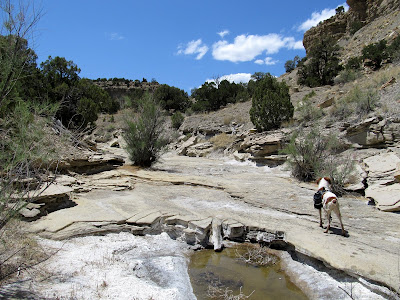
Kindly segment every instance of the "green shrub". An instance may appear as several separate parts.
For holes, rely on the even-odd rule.
[[[398,35],[392,42],[388,48],[389,55],[392,60],[392,61],[396,61],[400,60],[400,35]]]
[[[189,101],[188,96],[186,92],[178,88],[170,86],[166,84],[163,84],[158,87],[154,93],[154,97],[156,101],[160,103],[164,109],[169,110],[174,110],[185,111],[189,105]]]
[[[358,57],[358,56],[356,57],[351,57],[347,62],[345,66],[345,69],[350,70],[357,70],[361,69],[362,61],[362,57]]]
[[[252,122],[256,127],[258,131],[272,130],[273,129],[279,128],[282,122],[290,120],[293,116],[294,108],[290,100],[289,89],[287,85],[283,82],[278,82],[275,77],[267,73],[263,78],[257,81],[252,101],[252,106],[250,110],[250,117]]]
[[[4,118],[0,119],[0,236],[2,229],[15,215],[26,204],[27,198],[23,201],[18,195],[26,195],[30,192],[35,192],[37,184],[47,177],[46,172],[42,169],[46,169],[56,157],[56,147],[53,140],[49,139],[46,133],[46,128],[50,127],[51,122],[51,118],[57,110],[57,107],[41,105],[23,101],[17,101],[13,107]],[[23,183],[28,177],[29,179],[25,185]]]
[[[150,166],[157,161],[168,141],[164,133],[165,117],[159,104],[151,97],[146,97],[139,103],[138,114],[134,116],[127,117],[126,122],[126,128],[123,135],[127,144],[126,147],[129,157],[135,165],[146,167]]]
[[[342,84],[346,83],[351,82],[361,77],[361,73],[359,71],[351,69],[346,68],[339,72],[338,76],[334,79],[335,84]]]
[[[339,120],[343,120],[349,117],[354,114],[356,114],[359,116],[364,116],[373,111],[378,107],[379,103],[379,97],[377,91],[370,88],[364,90],[358,87],[355,87],[343,98],[336,102],[334,106],[331,111],[331,116]]]
[[[288,161],[292,171],[292,175],[296,178],[307,181],[315,180],[318,172],[321,168],[328,154],[327,148],[326,138],[321,135],[320,131],[314,128],[310,132],[306,133],[304,131],[300,130],[293,133],[290,138],[290,141],[281,152],[290,156]]]
[[[310,121],[314,121],[322,117],[323,113],[322,109],[319,108],[313,105],[309,99],[306,95],[300,103],[296,106],[296,110],[298,113],[298,117],[300,121],[308,122]]]
[[[371,89],[367,89],[363,90],[358,87],[356,87],[348,93],[344,99],[349,105],[353,105],[355,113],[359,114],[363,116],[374,110],[378,104],[379,97],[376,91]]]
[[[328,176],[332,178],[334,183],[333,187],[335,192],[339,194],[343,192],[343,186],[351,172],[353,164],[350,159],[338,159],[337,153],[342,151],[342,145],[334,135],[328,135],[324,136],[321,132],[323,132],[320,128],[314,127],[308,133],[303,130],[299,130],[293,133],[290,138],[290,142],[283,148],[282,152],[290,156],[288,160],[293,176],[300,180],[311,181],[319,177]]]
[[[173,128],[177,129],[181,126],[183,122],[185,117],[178,111],[171,116],[171,119]]]
[[[98,112],[99,108],[97,104],[91,99],[86,98],[82,98],[78,100],[77,107],[77,113],[82,117],[82,121],[81,123],[84,128],[85,126],[89,124],[93,125],[96,120],[97,120],[98,116]]]
[[[330,111],[330,116],[336,120],[344,120],[353,114],[354,110],[354,108],[347,102],[343,99],[338,100],[340,101],[335,102]]]
[[[284,66],[285,68],[285,72],[288,73],[294,70],[298,65],[300,61],[301,60],[299,56],[295,56],[293,60],[290,60],[286,61]]]
[[[382,40],[378,42],[370,44],[366,46],[362,49],[362,57],[366,63],[370,66],[375,70],[379,69],[381,66],[383,61],[389,57],[389,54],[387,48],[387,44],[386,40]]]
[[[359,30],[363,27],[363,23],[360,21],[354,21],[354,22],[350,24],[350,34],[353,35]]]

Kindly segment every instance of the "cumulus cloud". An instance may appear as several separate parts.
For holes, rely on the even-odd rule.
[[[230,33],[229,30],[223,30],[223,31],[216,33],[222,38],[223,38]]]
[[[121,40],[125,39],[125,37],[119,33],[115,32],[108,33],[108,32],[106,33],[105,34],[107,38],[107,39],[112,40]]]
[[[312,27],[318,25],[319,23],[320,22],[325,20],[328,19],[336,14],[336,10],[327,8],[319,12],[313,12],[310,18],[305,21],[298,27],[298,31],[306,31]],[[347,11],[349,7],[346,3],[342,4],[338,6],[342,6],[346,9],[344,10]]]
[[[208,52],[209,48],[204,44],[203,43],[201,39],[197,39],[199,40],[193,40],[189,42],[185,45],[180,45],[178,48],[178,54],[190,55],[197,54],[196,59],[199,60]]]
[[[232,82],[237,83],[247,83],[249,82],[251,78],[251,74],[249,73],[235,73],[237,74],[232,74],[226,75],[219,77],[220,82],[221,81],[226,80],[232,83]],[[215,80],[213,79],[207,79],[206,82],[215,82]]]
[[[266,57],[264,60],[260,59],[259,59],[253,62],[260,65],[274,65],[280,61],[276,60],[275,60],[271,57]]]
[[[266,35],[240,35],[235,38],[233,43],[223,40],[224,41],[219,41],[213,44],[213,49],[212,54],[215,60],[226,60],[234,62],[240,62],[251,61],[264,52],[267,54],[273,54],[278,52],[281,48],[296,49],[302,49],[299,46],[301,41],[296,42],[293,37],[283,37],[277,34],[270,34]]]

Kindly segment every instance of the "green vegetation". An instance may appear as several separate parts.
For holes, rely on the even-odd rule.
[[[340,6],[335,9],[336,14],[341,14],[345,12],[344,6]]]
[[[354,22],[350,24],[350,34],[353,35],[359,30],[363,27],[363,23],[360,21],[354,21]]]
[[[301,102],[296,106],[296,110],[298,113],[298,117],[300,121],[305,122],[314,121],[322,117],[323,113],[322,109],[316,107],[311,103],[310,99],[317,94],[313,91],[308,94],[304,96]]]
[[[301,129],[296,131],[291,135],[289,143],[283,148],[282,153],[289,155],[289,162],[293,176],[301,180],[308,181],[312,181],[319,177],[328,176],[333,179],[333,183],[332,187],[335,193],[340,195],[344,192],[343,188],[346,180],[355,167],[350,159],[338,159],[337,153],[342,151],[340,141],[332,134],[324,136],[319,127],[315,126],[308,133]]]
[[[181,111],[185,111],[189,106],[189,99],[187,93],[180,89],[175,87],[172,87],[166,84],[163,84],[158,87],[154,93],[154,97],[156,101],[160,103],[164,109],[168,110]]]
[[[129,157],[135,165],[146,167],[150,166],[157,161],[168,141],[164,133],[164,125],[166,120],[161,107],[153,97],[150,95],[142,99],[139,104],[138,111],[136,115],[127,116],[126,123],[126,128],[124,131],[124,138],[127,144],[126,147]]]
[[[351,82],[361,77],[361,75],[360,71],[346,68],[339,72],[338,76],[334,79],[335,84],[343,84],[349,82]]]
[[[246,86],[241,84],[232,83],[226,80],[219,82],[217,79],[216,82],[206,82],[199,88],[192,90],[192,97],[196,100],[192,105],[192,110],[196,112],[205,111],[214,111],[230,103],[234,103],[242,101],[245,101],[249,99],[247,92]]]
[[[306,85],[310,87],[315,87],[325,85],[330,85],[334,83],[333,80],[342,68],[339,63],[339,52],[340,48],[336,44],[334,40],[328,37],[322,37],[318,44],[311,48],[305,61],[300,62],[298,76],[299,74],[299,84]]]
[[[184,120],[184,115],[178,111],[171,116],[171,119],[173,128],[178,129],[182,124]]]
[[[294,108],[290,100],[289,89],[287,85],[283,82],[278,82],[275,77],[269,74],[265,74],[263,78],[256,81],[252,102],[252,106],[250,110],[250,117],[252,122],[256,127],[258,131],[270,130],[279,128],[282,122],[290,120],[293,116]]]
[[[362,57],[364,61],[367,66],[371,66],[375,71],[381,67],[383,61],[389,58],[389,52],[387,48],[387,42],[384,40],[378,41],[380,42],[370,44],[366,46],[362,49]]]
[[[299,56],[295,56],[293,60],[290,60],[286,61],[284,66],[285,68],[285,72],[288,73],[294,70],[299,64],[299,63],[301,60]]]

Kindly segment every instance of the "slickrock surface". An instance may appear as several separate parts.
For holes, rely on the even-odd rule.
[[[313,207],[312,198],[317,185],[300,183],[290,178],[289,173],[281,168],[258,167],[250,163],[239,163],[233,160],[198,158],[179,156],[169,153],[153,169],[145,170],[124,166],[98,177],[79,176],[79,187],[95,184],[91,191],[71,194],[76,206],[54,212],[31,224],[31,230],[46,238],[57,239],[113,232],[129,231],[139,235],[166,232],[172,237],[184,240],[190,244],[213,245],[211,237],[213,228],[220,228],[224,237],[233,240],[239,240],[252,231],[262,232],[275,238],[282,232],[287,243],[297,251],[322,261],[327,265],[355,276],[359,276],[396,289],[400,281],[398,268],[400,236],[400,215],[381,211],[368,205],[366,198],[346,197],[339,199],[345,229],[349,235],[345,237],[341,236],[338,220],[333,216],[333,230],[327,235],[318,225],[318,212]],[[213,219],[221,221],[221,226],[213,226]]]

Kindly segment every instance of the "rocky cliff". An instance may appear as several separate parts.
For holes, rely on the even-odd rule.
[[[322,22],[318,26],[310,28],[304,35],[303,44],[307,53],[318,40],[322,36],[330,36],[339,41],[342,38],[349,38],[355,34],[361,28],[372,23],[376,20],[382,18],[387,19],[387,24],[381,24],[375,29],[384,33],[382,38],[388,38],[394,32],[398,34],[400,33],[400,27],[395,25],[393,29],[393,23],[398,24],[398,15],[400,8],[400,0],[347,0],[347,4],[349,5],[349,10],[344,13],[338,13],[334,16]]]

